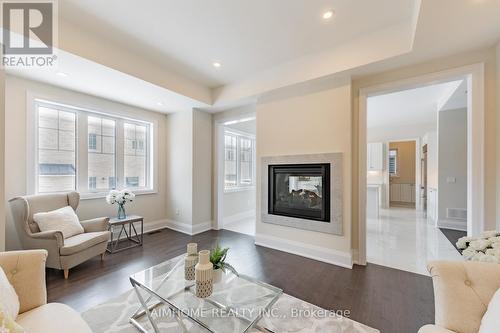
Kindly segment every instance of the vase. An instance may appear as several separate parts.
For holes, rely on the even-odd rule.
[[[195,281],[196,296],[200,298],[204,298],[208,297],[212,294],[213,288],[213,266],[209,259],[210,251],[206,250],[201,250],[198,255],[198,262],[195,267]]]
[[[124,204],[118,204],[118,209],[117,218],[120,219],[124,219],[126,218],[125,207],[124,209]]]
[[[222,277],[224,273],[222,269],[218,268],[220,269],[214,269],[213,272],[213,283],[218,283],[222,281]]]
[[[188,244],[187,245],[187,254],[185,260],[185,279],[188,280],[195,280],[195,267],[198,262],[197,244],[195,243],[190,243]]]

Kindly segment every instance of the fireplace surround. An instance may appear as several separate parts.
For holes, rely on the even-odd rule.
[[[327,153],[323,154],[293,155],[261,157],[261,164],[260,213],[262,222],[307,230],[339,235],[343,235],[343,216],[342,153]]]

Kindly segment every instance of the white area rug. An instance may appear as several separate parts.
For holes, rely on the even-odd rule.
[[[292,332],[297,333],[375,333],[379,331],[349,319],[337,315],[284,293],[273,307],[272,316],[268,315],[261,319],[258,325],[276,333]],[[137,333],[137,329],[129,323],[130,316],[138,309],[139,305],[135,292],[132,290],[110,301],[90,309],[82,314],[94,333]],[[174,316],[168,311],[162,311],[158,307],[156,313],[164,315],[157,317],[158,326],[161,332],[176,333],[182,331]],[[207,332],[185,318],[183,321],[189,332]],[[145,315],[139,320],[149,333],[153,331]],[[237,332],[239,328],[233,328],[232,331]],[[176,258],[173,258],[172,263],[176,263]],[[250,332],[260,332],[255,329]]]

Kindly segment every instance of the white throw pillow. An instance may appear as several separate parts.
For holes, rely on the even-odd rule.
[[[34,214],[33,219],[37,224],[41,232],[57,230],[62,232],[65,239],[85,232],[79,221],[78,217],[70,206],[67,206],[53,211]]]
[[[498,333],[500,326],[500,289],[498,289],[492,298],[489,304],[486,312],[481,321],[481,325],[478,333]]]
[[[20,306],[19,299],[16,292],[13,287],[8,280],[6,275],[2,268],[0,268],[0,308],[4,310],[8,315],[15,320],[19,312]]]

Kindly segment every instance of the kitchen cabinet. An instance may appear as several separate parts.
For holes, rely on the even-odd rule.
[[[382,171],[384,166],[384,150],[383,143],[379,142],[375,143],[368,143],[367,150],[367,170],[370,171]]]

